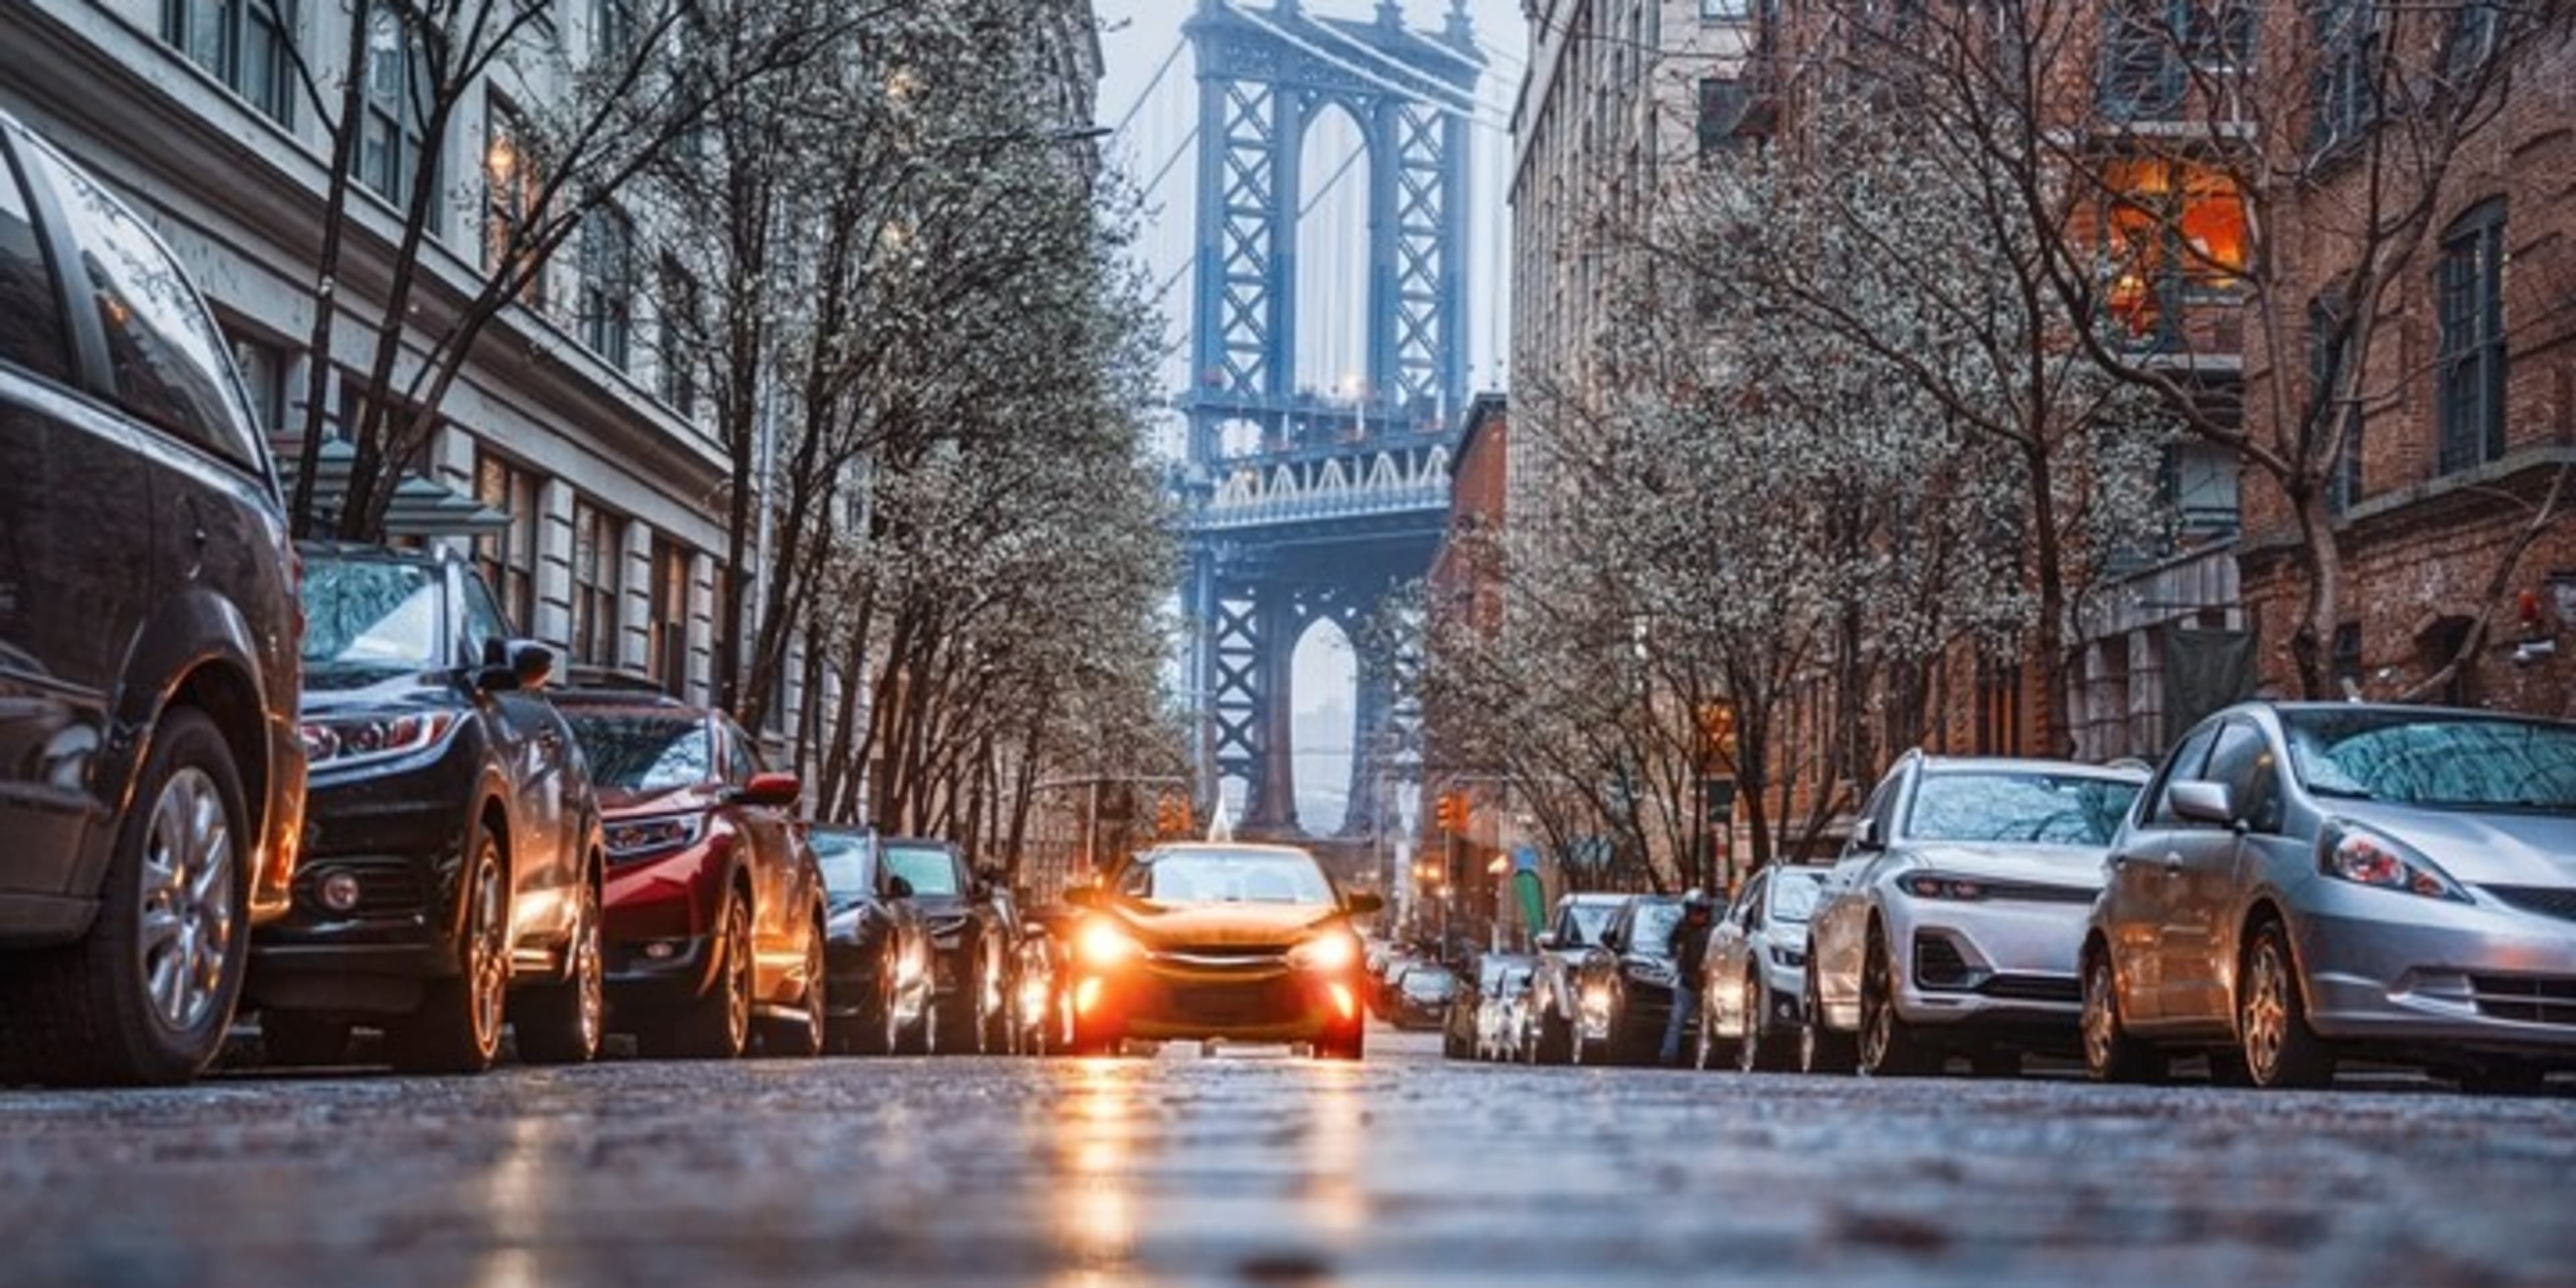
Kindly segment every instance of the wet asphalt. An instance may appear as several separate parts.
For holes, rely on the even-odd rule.
[[[2195,1086],[2101,1089],[2075,1079],[1870,1081],[1622,1069],[1535,1069],[1443,1062],[1431,1037],[1378,1031],[1365,1065],[1325,1065],[1257,1049],[1094,1060],[854,1059],[697,1064],[617,1060],[571,1071],[507,1068],[477,1079],[401,1079],[380,1073],[229,1074],[183,1091],[0,1094],[0,1284],[194,1288],[926,1284],[1146,1285],[1415,1284],[2535,1285],[2576,1283],[2576,1098],[2476,1099],[2407,1080],[2365,1080],[2327,1094],[2270,1094]]]

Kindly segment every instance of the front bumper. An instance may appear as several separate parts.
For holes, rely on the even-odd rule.
[[[705,995],[715,985],[718,962],[715,936],[703,935],[602,943],[602,953],[605,991],[612,1008],[628,1011],[681,1005]]]
[[[461,968],[458,950],[465,841],[476,782],[475,763],[453,738],[439,751],[414,760],[314,778],[306,803],[302,853],[285,913],[254,931],[246,990],[256,1000],[288,1006],[333,993],[332,981],[355,977],[415,981],[450,976]],[[356,876],[361,894],[356,908],[344,913],[323,909],[315,895],[324,879],[337,872]],[[362,998],[347,1004],[367,1010]]]
[[[2290,923],[2306,994],[2309,1023],[2322,1037],[2398,1045],[2422,1044],[2500,1053],[2553,1054],[2576,1060],[2576,922],[2494,906],[2451,903],[2316,877],[2290,893]]]
[[[1307,1041],[1361,1023],[1362,977],[1356,972],[1330,973],[1298,970],[1276,956],[1235,960],[1179,960],[1166,953],[1108,971],[1078,968],[1073,985],[1078,1021],[1088,1030],[1142,1039],[1229,1039],[1247,1041]]]
[[[1898,1013],[1911,1024],[2070,1029],[2081,1019],[2080,949],[2091,908],[2090,903],[1995,900],[1977,903],[1913,901],[1902,918],[1890,918]]]

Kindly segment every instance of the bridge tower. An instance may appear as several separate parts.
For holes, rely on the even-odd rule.
[[[1198,629],[1194,652],[1201,786],[1212,794],[1229,781],[1241,790],[1243,835],[1299,837],[1291,748],[1292,654],[1313,623],[1330,619],[1356,642],[1394,589],[1426,573],[1445,525],[1455,427],[1465,408],[1468,136],[1482,62],[1464,0],[1454,0],[1442,31],[1411,29],[1395,0],[1380,0],[1373,18],[1324,16],[1297,0],[1202,0],[1184,30],[1194,49],[1200,97],[1192,385],[1179,396],[1188,435],[1183,481],[1190,567],[1183,603]],[[1309,129],[1334,112],[1346,112],[1363,146],[1341,168],[1367,184],[1363,369],[1331,389],[1299,388],[1298,227],[1310,178],[1300,172]],[[1346,839],[1371,836],[1389,805],[1382,788],[1419,725],[1396,696],[1419,643],[1389,650],[1360,647]]]

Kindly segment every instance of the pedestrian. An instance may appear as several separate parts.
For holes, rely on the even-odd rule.
[[[1705,956],[1714,922],[1712,905],[1704,890],[1694,886],[1683,897],[1682,914],[1675,922],[1667,937],[1667,956],[1674,962],[1675,976],[1671,1007],[1660,1050],[1660,1063],[1670,1068],[1679,1064],[1686,1025],[1699,1013],[1701,980]]]

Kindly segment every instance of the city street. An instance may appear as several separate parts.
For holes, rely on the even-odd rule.
[[[1839,1080],[1442,1063],[1430,1038],[1379,1031],[1367,1064],[1329,1067],[1256,1049],[1109,1061],[945,1060],[613,1064],[556,1072],[510,1067],[478,1080],[224,1076],[187,1091],[0,1095],[0,1222],[47,1237],[14,1240],[0,1273],[6,1284],[189,1285],[736,1285],[844,1282],[1076,1284],[1666,1282],[2537,1284],[2563,1282],[2576,1242],[2559,1198],[2576,1162],[2576,1100],[2467,1099],[2398,1080],[2319,1095],[2094,1087],[2077,1081]]]

